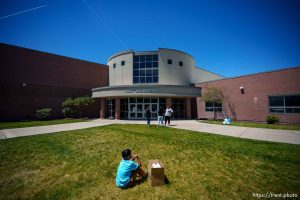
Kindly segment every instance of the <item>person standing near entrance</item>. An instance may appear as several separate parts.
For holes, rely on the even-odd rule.
[[[168,125],[170,125],[170,120],[173,113],[173,111],[170,107],[169,105],[165,111],[165,126],[168,120]]]
[[[146,111],[147,125],[150,126],[151,117],[151,113],[150,108],[148,105]]]
[[[162,108],[163,107],[160,107],[158,113],[158,121],[157,128],[159,125],[163,125],[163,116],[164,112]]]

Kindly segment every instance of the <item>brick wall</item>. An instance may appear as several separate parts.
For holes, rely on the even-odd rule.
[[[80,60],[33,50],[0,43],[0,62],[1,66],[0,71],[1,76],[0,85],[0,121],[34,119],[35,115],[35,110],[41,108],[49,107],[53,109],[52,118],[58,118],[62,117],[61,110],[61,102],[68,97],[73,97],[85,95],[91,96],[91,89],[97,87],[108,86],[108,67],[105,65]],[[99,117],[99,103],[97,100],[94,105],[90,106],[87,110],[89,117]]]
[[[265,121],[267,115],[270,115],[268,105],[269,107],[268,96],[275,95],[279,95],[300,94],[300,67],[282,70],[250,75],[240,77],[221,80],[198,84],[196,86],[202,88],[202,96],[206,91],[206,87],[217,87],[222,89],[230,102],[234,105],[236,114],[237,120],[254,121]],[[201,97],[197,97],[197,104],[198,118],[213,118],[213,112],[205,112],[205,103]],[[287,123],[300,123],[300,114],[275,114],[280,118],[280,122]],[[223,106],[224,112],[218,114],[218,118],[224,118],[225,115],[229,113],[228,102]],[[240,87],[244,87],[244,94],[241,94]]]

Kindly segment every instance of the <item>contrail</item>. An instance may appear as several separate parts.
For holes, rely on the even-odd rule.
[[[114,32],[109,26],[109,25],[104,22],[104,21],[91,6],[84,0],[81,1],[86,5],[86,6],[89,10],[93,12],[101,23],[106,26],[106,27],[117,40],[127,49],[129,49],[127,45],[119,38],[121,37],[117,37],[119,36],[115,33]]]
[[[26,10],[22,11],[12,14],[6,16],[0,17],[0,20],[13,16],[23,13],[27,12],[41,8],[48,6],[46,5],[42,5],[44,6],[40,6]]]

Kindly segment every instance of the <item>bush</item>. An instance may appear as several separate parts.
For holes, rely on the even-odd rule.
[[[66,107],[62,109],[62,112],[65,118],[74,118],[76,116],[77,112],[73,109],[69,107]]]
[[[50,108],[44,108],[42,109],[36,110],[36,118],[39,120],[44,120],[48,119],[51,113],[52,109]]]
[[[268,124],[274,124],[279,122],[279,118],[277,116],[273,115],[268,115],[270,116],[267,116],[266,120]]]

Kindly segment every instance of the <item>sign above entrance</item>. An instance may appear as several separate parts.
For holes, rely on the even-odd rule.
[[[128,89],[123,92],[127,93],[158,93],[158,89],[152,88],[130,88],[132,89]]]

